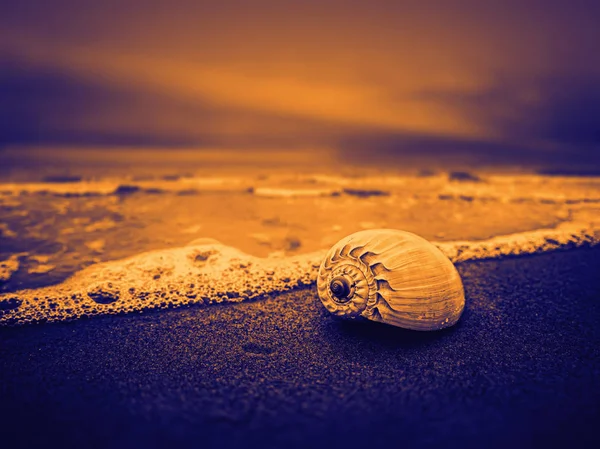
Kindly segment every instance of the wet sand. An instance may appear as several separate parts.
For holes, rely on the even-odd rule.
[[[19,264],[19,269],[0,277],[0,293],[58,283],[91,264],[124,258],[147,251],[183,246],[198,238],[209,237],[252,255],[264,257],[274,254],[295,255],[328,248],[343,237],[359,230],[388,227],[414,232],[429,240],[441,241],[486,239],[494,236],[551,227],[573,219],[573,214],[583,210],[600,209],[600,181],[594,178],[564,179],[530,176],[490,176],[480,181],[454,181],[447,175],[425,176],[354,177],[287,174],[258,177],[179,177],[141,181],[128,178],[62,182],[0,184],[0,264],[6,260]]]
[[[466,312],[457,326],[435,333],[417,333],[378,324],[337,321],[322,308],[314,287],[295,290],[269,299],[211,306],[195,305],[176,309],[40,325],[0,329],[2,367],[0,371],[2,440],[6,447],[52,446],[57,447],[259,447],[263,448],[300,447],[594,447],[600,440],[595,427],[600,420],[600,327],[600,249],[596,248],[459,264],[467,296]]]

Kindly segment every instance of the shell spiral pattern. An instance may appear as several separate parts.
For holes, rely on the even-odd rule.
[[[455,325],[464,310],[465,301],[463,285],[455,266],[438,248],[426,240],[412,233],[390,229],[380,229],[357,232],[341,240],[330,249],[320,267],[317,282],[319,297],[328,311],[338,316],[349,318],[361,317],[413,330],[436,330]]]

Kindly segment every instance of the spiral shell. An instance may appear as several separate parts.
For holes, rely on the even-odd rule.
[[[320,267],[317,282],[319,296],[327,310],[338,316],[350,318],[362,317],[375,321],[413,330],[436,330],[454,325],[462,314],[465,303],[464,290],[459,274],[450,260],[435,246],[426,240],[412,233],[390,229],[379,229],[357,232],[341,240],[330,249]]]

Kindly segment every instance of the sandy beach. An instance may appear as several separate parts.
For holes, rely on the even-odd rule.
[[[6,179],[0,185],[0,389],[2,439],[11,447],[200,447],[457,447],[594,447],[599,441],[593,425],[600,418],[599,349],[600,186],[598,178],[456,172],[366,175],[362,176],[283,172],[250,176],[163,175],[142,179],[135,174],[113,178],[100,172],[92,177],[42,177],[25,182]],[[344,321],[332,316],[322,305],[314,282],[328,248],[346,234],[383,227],[413,231],[431,241],[457,268],[465,288],[466,306],[458,324],[442,331],[416,332],[364,320]]]
[[[600,418],[599,353],[600,180],[595,177],[466,171],[357,173],[350,166],[345,173],[277,171],[205,173],[188,168],[162,173],[153,165],[126,174],[118,163],[116,168],[60,171],[58,165],[32,174],[16,169],[0,181],[0,425],[4,441],[11,447],[211,447],[228,448],[383,447],[466,448],[595,447],[599,441],[593,425]],[[400,229],[422,235],[457,267],[466,293],[466,307],[457,324],[441,331],[417,332],[365,320],[344,321],[328,313],[318,296],[315,279],[329,248],[346,235],[380,228]]]
[[[325,311],[312,287],[234,305],[190,306],[172,310],[100,317],[73,322],[0,329],[3,441],[10,447],[28,447],[49,444],[62,447],[264,447],[461,447],[594,447],[598,440],[595,424],[600,417],[600,392],[596,381],[600,373],[600,335],[597,324],[600,314],[599,249],[587,249],[459,264],[468,300],[465,312],[457,327],[431,333],[413,332],[379,324],[338,321]]]
[[[600,1],[414,1],[368,0],[139,1],[141,0],[0,2],[0,449],[181,449],[395,449],[600,448],[600,93]]]

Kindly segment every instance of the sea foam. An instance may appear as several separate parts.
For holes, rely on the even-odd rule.
[[[311,286],[315,283],[318,269],[327,249],[306,254],[288,257],[257,258],[210,239],[200,239],[187,246],[143,253],[125,259],[98,264],[84,269],[65,281],[57,285],[0,295],[0,325],[16,325],[30,323],[66,321],[99,315],[129,313],[202,304],[234,303],[273,296],[288,290]],[[573,214],[572,219],[551,229],[542,229],[495,237],[486,240],[472,241],[434,242],[454,263],[463,263],[476,260],[536,254],[578,247],[588,247],[600,244],[600,225],[593,211],[583,210]]]

